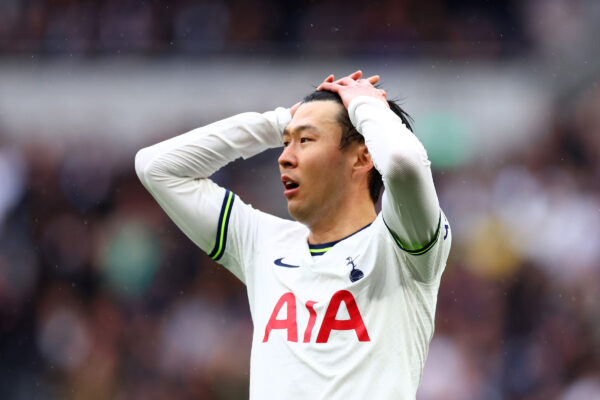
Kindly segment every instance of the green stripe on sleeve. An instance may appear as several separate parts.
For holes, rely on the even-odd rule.
[[[231,191],[227,190],[224,198],[218,223],[217,230],[217,234],[214,248],[209,255],[210,258],[214,260],[219,260],[224,253],[226,247],[226,243],[229,219],[231,214],[232,206],[235,196]]]
[[[389,227],[386,222],[386,226],[390,232],[396,243],[402,250],[412,255],[421,255],[426,253],[436,244],[438,240],[440,235],[441,219],[441,211],[440,214],[437,229],[431,241],[420,249],[414,250],[410,250],[405,247],[401,242],[393,231]]]

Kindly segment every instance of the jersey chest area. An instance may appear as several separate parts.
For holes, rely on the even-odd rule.
[[[366,241],[338,245],[319,256],[312,256],[307,246],[287,246],[257,254],[256,264],[257,270],[248,284],[250,303],[254,320],[256,340],[266,343],[273,340],[290,342],[319,344],[328,343],[333,339],[351,342],[367,342],[371,340],[368,328],[375,314],[371,309],[374,303],[386,307],[381,301],[381,295],[392,292],[393,286],[400,283],[399,277],[392,272],[396,267],[385,262],[375,246],[371,246]]]
[[[253,261],[252,278],[253,282],[248,282],[249,286],[254,284],[256,296],[284,291],[290,291],[302,298],[314,297],[319,298],[330,297],[333,292],[344,289],[350,290],[361,287],[367,284],[377,284],[376,279],[378,274],[384,273],[386,266],[376,248],[366,241],[362,243],[358,241],[337,244],[322,255],[312,255],[308,245],[300,240],[298,244],[291,240],[279,243],[271,248],[262,250],[257,253]]]

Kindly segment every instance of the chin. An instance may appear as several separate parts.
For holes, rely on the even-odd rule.
[[[294,204],[294,203],[293,199],[292,201],[288,201],[288,211],[291,217],[297,221],[303,223],[306,221],[307,217],[306,213],[306,209],[302,208],[298,204]]]

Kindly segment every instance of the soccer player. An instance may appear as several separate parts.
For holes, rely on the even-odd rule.
[[[411,130],[407,115],[376,86],[378,75],[363,80],[361,71],[337,80],[331,74],[315,91],[290,109],[281,107],[265,113],[242,113],[140,150],[136,156],[136,171],[143,184],[188,237],[246,284],[254,327],[250,373],[250,399],[273,399],[414,399],[433,332],[437,293],[450,248],[451,236],[448,222],[439,205],[426,152]],[[269,148],[284,145],[278,161],[283,188],[292,222],[253,209],[230,191],[218,186],[208,178],[217,170],[240,156],[247,158]],[[383,184],[382,212],[377,214],[374,206]]]

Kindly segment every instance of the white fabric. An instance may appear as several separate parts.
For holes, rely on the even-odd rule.
[[[204,251],[210,252],[214,244],[218,219],[225,191],[207,178],[228,163],[240,157],[248,158],[265,150],[282,144],[281,134],[291,119],[289,111],[281,107],[263,114],[255,113],[243,113],[191,131],[141,150],[136,154],[135,163],[136,172],[142,183],[183,232]]]
[[[308,230],[303,224],[278,218],[256,210],[236,197],[231,211],[224,255],[219,261],[246,284],[254,327],[251,362],[250,399],[414,399],[433,332],[436,299],[441,275],[450,249],[451,235],[448,222],[439,207],[426,154],[421,144],[389,109],[366,98],[357,98],[349,106],[351,120],[364,137],[375,164],[383,176],[386,187],[382,212],[369,227],[337,243],[324,255],[312,258],[307,242]],[[225,191],[206,178],[216,170],[239,156],[247,157],[280,144],[282,133],[291,118],[288,110],[280,108],[272,112],[241,114],[190,132],[142,150],[136,155],[136,170],[143,184],[181,229],[207,253],[214,247],[218,221]],[[350,296],[363,321],[369,340],[360,342],[358,330],[350,329],[332,329],[325,343],[318,343],[327,309],[335,293]],[[292,302],[295,309],[296,341],[288,341],[292,329],[273,329],[264,343],[269,318],[284,320]],[[439,223],[440,227],[435,245],[423,255],[412,255],[400,249],[388,229],[392,229],[404,245],[412,250],[430,242]],[[276,304],[287,293],[293,293],[293,299],[272,317]],[[351,265],[348,256],[365,276],[355,282],[350,281]],[[341,320],[350,318],[348,304],[343,301],[334,319]],[[314,324],[306,344],[304,340],[311,317]],[[306,305],[308,301],[314,301],[314,317]]]
[[[430,241],[436,230],[439,220],[440,210],[427,154],[422,144],[412,132],[402,123],[401,119],[377,99],[362,96],[353,99],[348,108],[351,121],[364,138],[376,168],[383,177],[385,189],[382,198],[382,211],[385,222],[401,240],[405,248],[415,250],[421,248]],[[432,272],[427,265],[414,265],[413,272],[425,280],[429,279]]]

